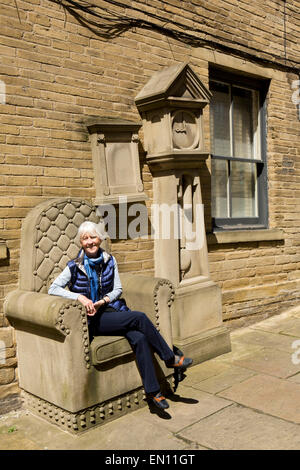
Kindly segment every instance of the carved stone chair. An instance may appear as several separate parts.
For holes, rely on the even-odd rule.
[[[99,223],[94,207],[87,202],[75,198],[71,199],[59,198],[44,202],[34,208],[25,219],[22,226],[19,288],[9,293],[5,301],[5,314],[16,331],[19,374],[19,384],[22,390],[26,407],[32,411],[71,432],[77,433],[108,421],[146,404],[146,399],[141,380],[130,345],[124,337],[114,336],[102,336],[94,338],[90,345],[85,310],[79,302],[48,295],[48,287],[53,278],[62,271],[68,260],[76,257],[80,246],[76,236],[78,227],[83,221],[88,220]],[[172,348],[172,340],[170,307],[174,294],[172,285],[168,280],[140,275],[122,274],[123,294],[129,307],[135,310],[145,311]],[[155,357],[155,363],[162,388],[172,389],[172,370],[167,368],[159,358]]]

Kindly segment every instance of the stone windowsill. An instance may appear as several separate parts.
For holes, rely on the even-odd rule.
[[[6,259],[7,257],[7,246],[5,241],[4,240],[0,240],[0,260],[2,259]]]
[[[243,230],[216,232],[211,233],[207,234],[207,241],[208,245],[218,244],[235,243],[247,242],[268,241],[284,240],[284,234],[283,230],[279,229],[261,229],[259,230]]]

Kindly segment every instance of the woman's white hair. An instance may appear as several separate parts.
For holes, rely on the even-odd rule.
[[[101,240],[105,240],[107,236],[103,226],[100,225],[102,224],[97,224],[93,222],[89,221],[85,221],[79,226],[78,231],[78,235],[80,239],[81,239],[84,234],[97,235]]]

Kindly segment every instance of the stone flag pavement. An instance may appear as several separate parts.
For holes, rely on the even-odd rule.
[[[0,450],[149,450],[176,450],[180,452],[203,450],[285,450],[300,449],[300,306],[276,316],[231,333],[232,352],[193,367],[188,370],[184,381],[180,383],[174,396],[169,397],[170,408],[162,414],[147,406],[79,436],[73,436],[23,409],[16,410],[0,417]]]

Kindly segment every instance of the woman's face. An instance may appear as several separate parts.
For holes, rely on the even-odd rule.
[[[86,233],[81,236],[80,241],[82,247],[84,251],[87,256],[93,258],[93,257],[97,257],[101,242],[101,240],[96,234]]]

